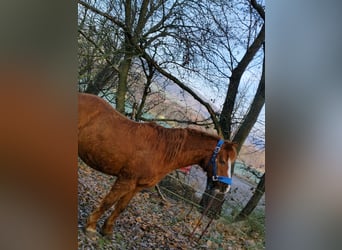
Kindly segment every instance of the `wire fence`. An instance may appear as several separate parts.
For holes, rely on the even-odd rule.
[[[158,185],[161,191],[168,197],[172,199],[186,203],[189,207],[189,213],[196,209],[202,212],[197,219],[197,223],[194,227],[189,239],[199,240],[204,236],[214,219],[214,217],[208,215],[211,206],[214,202],[222,206],[223,204],[221,213],[217,215],[215,219],[219,220],[232,227],[240,234],[245,237],[249,232],[242,230],[240,226],[234,223],[234,216],[241,211],[245,204],[238,202],[230,203],[228,198],[219,199],[215,196],[206,193],[206,195],[210,197],[210,201],[207,207],[201,207],[200,202],[201,196],[197,194],[203,194],[203,190],[196,189],[193,185],[189,184],[189,180],[185,174],[177,170],[176,170],[165,177]],[[252,230],[259,231],[264,236],[265,224],[265,211],[263,206],[255,211],[254,216],[250,216],[246,219],[250,227],[249,231]],[[247,201],[251,197],[245,197]]]

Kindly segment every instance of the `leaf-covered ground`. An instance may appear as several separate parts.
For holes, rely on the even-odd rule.
[[[205,217],[201,218],[201,214],[191,205],[168,198],[169,202],[163,201],[156,191],[152,189],[136,194],[124,212],[118,218],[115,223],[112,236],[109,240],[99,236],[94,240],[87,237],[83,231],[88,216],[99,203],[104,196],[109,190],[115,178],[100,173],[84,165],[84,163],[80,162],[78,172],[78,249],[264,249],[263,238],[257,232],[253,232],[250,227],[245,225],[245,222],[232,224],[222,219],[213,221],[200,240],[199,237],[209,223],[209,219]],[[110,210],[103,216],[98,224],[98,230],[110,212]],[[190,237],[199,220],[200,225],[195,232],[192,237]]]

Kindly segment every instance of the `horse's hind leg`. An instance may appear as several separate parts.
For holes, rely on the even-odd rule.
[[[126,194],[119,199],[115,206],[115,208],[111,215],[108,217],[103,226],[101,232],[101,234],[106,236],[111,235],[113,227],[113,225],[116,219],[120,214],[127,206],[130,201],[137,192],[138,190],[136,189]]]
[[[104,198],[101,202],[101,203],[92,213],[89,217],[87,222],[86,229],[87,234],[91,236],[95,234],[96,234],[96,224],[98,220],[104,212],[116,203],[120,198],[124,196],[128,193],[135,189],[135,183],[128,181],[122,181],[118,179],[117,179],[110,191]]]

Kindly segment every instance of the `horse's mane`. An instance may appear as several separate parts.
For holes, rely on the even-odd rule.
[[[171,162],[180,151],[182,151],[184,144],[186,140],[187,133],[186,129],[180,128],[166,128],[152,122],[153,123],[147,123],[149,127],[152,127],[156,132],[157,138],[155,138],[155,150],[157,151],[161,149],[165,144],[165,147],[164,158],[166,162]]]
[[[156,140],[154,146],[155,150],[157,151],[161,149],[161,146],[166,145],[165,147],[164,158],[166,162],[171,162],[176,156],[180,152],[184,149],[184,145],[189,136],[195,135],[200,140],[208,138],[208,137],[218,141],[219,137],[208,133],[195,129],[191,128],[166,128],[159,125],[153,122],[149,123],[144,123],[148,126],[152,128],[156,131],[157,138],[148,138],[146,139]]]

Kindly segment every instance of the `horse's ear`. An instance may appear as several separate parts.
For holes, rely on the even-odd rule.
[[[233,147],[234,147],[234,148],[236,151],[239,145],[238,143],[234,142],[233,142],[226,140],[226,141],[228,144],[229,145]]]
[[[237,154],[237,149],[239,145],[239,144],[235,142],[231,142],[232,147],[234,152],[234,157],[233,155],[234,158],[234,162],[236,160]]]
[[[231,140],[226,140],[224,141],[233,146],[237,146],[240,145],[236,142],[230,141]]]

